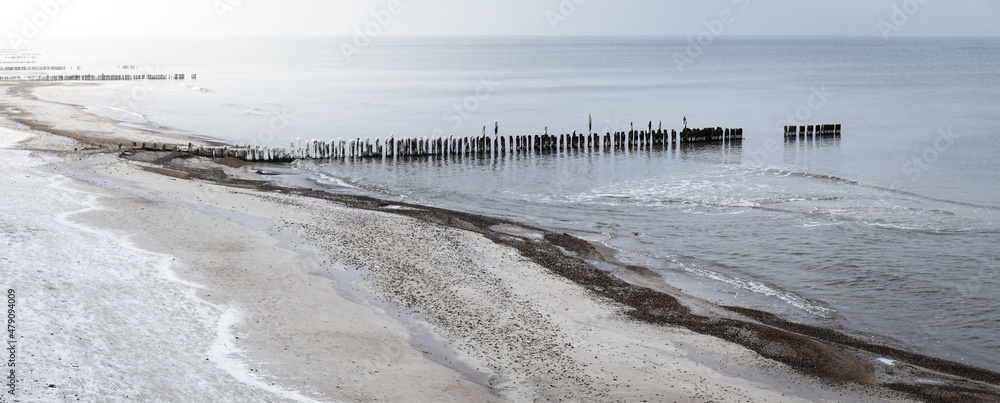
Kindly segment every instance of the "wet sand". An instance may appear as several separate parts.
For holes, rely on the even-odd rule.
[[[73,179],[73,184],[99,195],[103,208],[76,216],[80,224],[124,234],[141,249],[175,257],[177,277],[202,286],[193,290],[218,327],[200,347],[208,352],[223,335],[233,347],[220,353],[226,365],[214,365],[248,391],[292,400],[511,401],[563,400],[582,401],[790,401],[813,400],[854,401],[996,401],[1000,376],[995,373],[874,344],[829,330],[786,322],[763,312],[714,305],[677,292],[642,267],[622,266],[618,278],[597,266],[618,264],[611,251],[577,238],[491,217],[286,186],[238,161],[212,161],[172,152],[118,152],[117,144],[137,142],[182,143],[201,141],[123,127],[70,106],[40,101],[30,96],[31,85],[1,86],[0,111],[11,121],[6,126],[35,133],[21,145],[51,159],[36,170]],[[132,330],[111,327],[89,335],[97,339]],[[123,368],[133,364],[128,356],[115,357]],[[57,312],[34,312],[58,322]]]

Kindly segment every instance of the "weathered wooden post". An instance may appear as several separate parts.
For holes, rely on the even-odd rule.
[[[661,147],[664,142],[664,139],[662,127],[662,121],[659,121],[656,133],[654,140],[654,144],[661,145]]]

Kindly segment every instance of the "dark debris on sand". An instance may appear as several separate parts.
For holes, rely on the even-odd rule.
[[[600,255],[589,242],[569,235],[555,233],[498,218],[431,207],[390,202],[370,197],[329,193],[319,190],[283,187],[267,181],[252,181],[227,177],[221,169],[194,169],[169,161],[180,156],[175,155],[155,161],[170,169],[186,171],[191,177],[216,182],[222,185],[299,195],[332,201],[349,207],[397,214],[440,225],[479,233],[496,243],[514,248],[527,258],[599,296],[623,305],[627,316],[636,320],[664,326],[678,326],[744,346],[763,356],[785,364],[803,373],[842,385],[879,386],[905,393],[916,399],[932,402],[1000,402],[1000,374],[987,370],[872,343],[834,330],[790,322],[763,311],[738,307],[723,307],[742,316],[745,320],[696,315],[671,295],[629,283],[588,263],[586,259],[600,259]],[[890,358],[917,368],[917,374],[903,379],[880,380],[870,360],[872,356]],[[518,226],[545,234],[544,242],[533,241],[492,230],[499,223]],[[406,207],[392,210],[381,208],[388,204]]]

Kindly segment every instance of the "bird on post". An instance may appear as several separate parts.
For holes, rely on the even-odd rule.
[[[592,115],[589,115],[588,133],[593,133],[592,124]]]
[[[498,133],[498,122],[495,122],[495,137]]]

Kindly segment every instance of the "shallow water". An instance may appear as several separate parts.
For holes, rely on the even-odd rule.
[[[295,140],[444,134],[475,135],[498,120],[504,134],[587,131],[587,115],[594,115],[594,131],[620,130],[664,120],[664,129],[679,129],[684,116],[695,126],[744,127],[746,139],[742,144],[600,153],[568,153],[481,158],[297,163],[297,169],[329,185],[408,201],[511,218],[605,242],[631,260],[653,267],[672,283],[718,302],[764,308],[798,320],[841,328],[942,357],[1000,370],[1000,360],[989,352],[1000,350],[1000,312],[993,307],[1000,296],[1000,117],[1000,41],[992,39],[859,39],[748,38],[720,40],[682,71],[670,57],[687,45],[682,38],[418,38],[382,38],[350,63],[339,56],[339,38],[289,38],[165,44],[152,54],[127,45],[87,47],[80,57],[91,65],[141,64],[144,68],[200,74],[196,82],[108,83],[93,87],[40,89],[42,97],[90,106],[92,111],[124,119],[129,124],[172,129],[244,143],[283,145]],[[785,143],[778,127],[784,124],[842,123],[845,131],[840,139]],[[71,57],[73,52],[57,46],[51,57]]]

